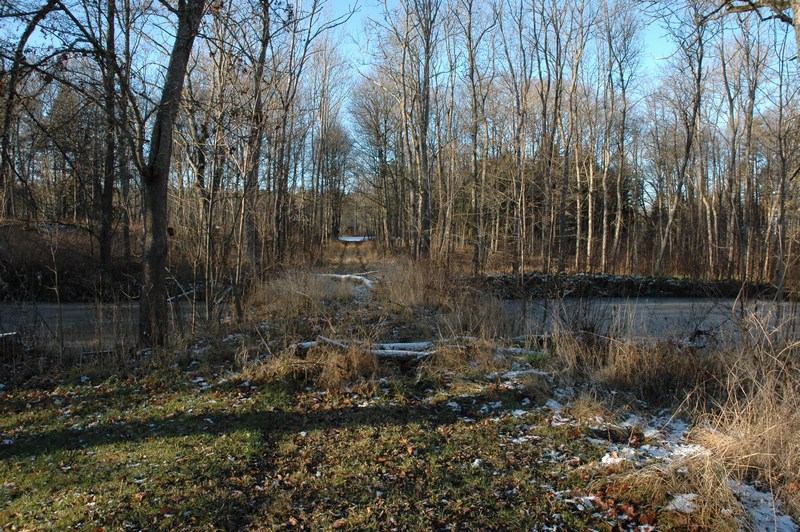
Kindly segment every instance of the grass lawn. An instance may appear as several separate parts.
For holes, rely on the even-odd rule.
[[[2,391],[0,427],[0,526],[19,529],[64,528],[109,529],[240,528],[389,529],[632,529],[644,525],[678,526],[709,525],[703,512],[686,513],[666,511],[636,492],[614,481],[621,467],[602,463],[612,442],[596,438],[597,429],[571,418],[569,409],[541,405],[541,394],[523,377],[420,382],[399,377],[365,380],[332,394],[294,381],[251,383],[242,375],[221,369],[201,374],[197,365],[158,371],[135,380],[80,381]]]

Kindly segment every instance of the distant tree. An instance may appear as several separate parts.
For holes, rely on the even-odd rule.
[[[485,118],[485,110],[491,79],[494,75],[491,62],[487,61],[481,64],[480,58],[481,50],[492,38],[492,33],[497,23],[496,11],[490,16],[481,17],[481,13],[474,0],[459,0],[456,19],[463,35],[464,45],[466,49],[467,63],[466,79],[468,84],[469,102],[469,115],[470,119],[468,129],[470,148],[470,176],[472,184],[471,198],[473,255],[472,262],[473,274],[477,276],[482,267],[484,248],[482,229],[483,221],[483,195],[479,169],[479,131]]]
[[[12,120],[17,94],[17,86],[25,68],[30,68],[25,58],[25,53],[28,42],[41,22],[52,12],[58,8],[59,4],[58,0],[48,0],[45,4],[28,12],[22,9],[18,12],[10,9],[8,13],[4,13],[5,16],[23,19],[30,17],[17,44],[12,53],[11,64],[8,72],[3,72],[0,85],[5,88],[2,131],[0,135],[0,184],[4,189],[2,210],[4,215],[8,216],[12,214],[13,208],[13,194],[15,178],[12,161],[11,148],[11,138]]]

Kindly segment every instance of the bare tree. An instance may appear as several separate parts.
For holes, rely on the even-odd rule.
[[[490,16],[485,15],[481,20],[480,13],[473,0],[460,0],[457,11],[457,19],[463,35],[467,58],[467,69],[466,76],[468,85],[470,122],[469,127],[470,151],[470,175],[472,184],[471,201],[472,214],[473,266],[473,274],[477,276],[482,268],[484,252],[484,246],[482,230],[483,222],[483,189],[480,177],[479,166],[480,156],[479,133],[482,128],[481,122],[485,119],[485,106],[494,73],[493,66],[493,59],[490,55],[481,59],[482,47],[487,43],[492,46],[492,34],[497,22],[497,13],[494,9]]]
[[[677,67],[689,74],[686,78],[677,79],[677,85],[673,94],[677,112],[682,129],[683,141],[682,150],[674,172],[674,188],[671,192],[671,198],[668,202],[665,223],[661,230],[659,246],[653,269],[656,274],[663,273],[663,262],[666,249],[671,235],[671,231],[683,193],[696,136],[701,107],[706,71],[704,63],[706,58],[705,49],[707,34],[706,21],[698,4],[690,3],[677,21],[670,21],[669,29],[678,46],[676,61],[680,61]]]
[[[184,80],[192,49],[205,9],[206,0],[179,0],[176,8],[170,8],[178,19],[175,38],[166,72],[161,96],[153,124],[149,151],[146,162],[142,166],[142,180],[144,196],[144,221],[145,233],[139,330],[140,342],[145,345],[161,345],[165,342],[168,329],[167,295],[165,281],[168,248],[167,231],[168,190],[175,123],[179,111]]]

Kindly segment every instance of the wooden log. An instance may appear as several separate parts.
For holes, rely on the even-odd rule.
[[[405,342],[372,344],[372,348],[380,350],[396,350],[405,351],[422,352],[430,350],[435,345],[434,342],[428,341],[423,341],[419,342]]]
[[[413,361],[420,360],[429,356],[436,351],[430,351],[426,352],[416,351],[391,350],[381,349],[371,349],[366,351],[368,353],[380,358],[392,359],[402,361]]]
[[[389,359],[406,362],[419,360],[428,356],[435,352],[430,349],[435,345],[434,342],[412,342],[404,343],[368,344],[357,341],[352,342],[336,340],[322,336],[318,336],[317,340],[297,343],[292,346],[297,352],[303,354],[313,348],[323,345],[333,347],[339,350],[344,351],[354,348],[358,348],[379,358]]]

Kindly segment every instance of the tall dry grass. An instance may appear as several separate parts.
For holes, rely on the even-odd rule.
[[[695,427],[689,437],[709,450],[708,457],[680,466],[680,476],[674,467],[649,470],[638,476],[637,485],[647,485],[648,478],[667,490],[686,489],[714,499],[704,508],[710,512],[730,507],[731,491],[724,480],[729,477],[755,483],[760,489],[772,492],[784,501],[791,516],[800,517],[800,341],[786,339],[785,329],[767,327],[770,316],[750,319],[741,323],[742,338],[738,343],[698,350],[672,342],[649,340],[633,341],[574,330],[563,324],[553,336],[551,365],[562,375],[574,381],[589,382],[608,389],[629,391],[652,404],[672,405],[695,420]],[[726,518],[716,522],[715,527],[728,527],[730,523]]]
[[[256,288],[252,291],[246,305],[251,318],[262,318],[266,315],[281,319],[315,316],[328,311],[328,305],[335,303],[346,303],[352,301],[355,296],[355,286],[351,283],[344,283],[332,278],[315,274],[309,271],[292,271],[284,273]]]
[[[444,272],[431,263],[397,259],[389,263],[384,264],[374,294],[376,301],[389,305],[400,311],[410,311],[421,308],[436,309],[442,308],[447,299],[450,286],[450,282]]]
[[[574,382],[588,382],[610,389],[627,391],[654,405],[667,405],[681,403],[686,395],[696,390],[713,388],[713,383],[722,378],[720,357],[724,354],[719,351],[697,352],[670,342],[656,340],[616,338],[581,332],[559,330],[552,336],[551,364],[558,373]]]
[[[739,349],[725,357],[717,392],[707,397],[705,407],[696,412],[700,428],[695,431],[694,438],[714,452],[739,479],[755,482],[763,489],[774,492],[785,501],[791,514],[800,518],[800,341],[777,341],[773,338],[764,338]]]

